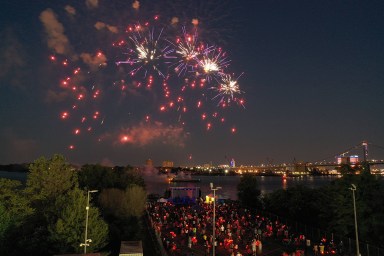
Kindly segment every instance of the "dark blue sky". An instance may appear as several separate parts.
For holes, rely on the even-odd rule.
[[[140,10],[132,10],[131,1],[93,0],[61,1],[33,1],[20,0],[3,3],[0,12],[0,58],[0,164],[28,162],[44,155],[48,157],[55,153],[63,154],[70,162],[140,165],[150,157],[157,166],[164,160],[174,161],[176,165],[212,163],[217,164],[226,163],[228,158],[235,158],[237,165],[250,164],[292,162],[292,160],[313,161],[325,159],[365,140],[378,145],[384,145],[383,97],[384,93],[384,4],[380,1],[268,1],[216,1],[198,8],[191,4],[185,8],[173,3],[181,1],[140,1]],[[207,131],[198,111],[191,111],[185,118],[187,124],[181,127],[176,114],[160,114],[157,110],[160,99],[159,90],[132,90],[121,95],[113,84],[124,75],[113,63],[119,59],[111,45],[115,40],[124,38],[124,33],[113,33],[113,28],[119,28],[152,17],[154,9],[167,21],[176,15],[180,20],[197,15],[200,20],[201,40],[223,46],[231,61],[228,69],[237,75],[244,72],[238,82],[246,100],[245,108],[233,106],[225,111],[226,123]],[[100,50],[106,55],[108,65],[101,71],[95,72],[88,58],[89,78],[81,81],[92,93],[94,84],[102,88],[101,99],[83,105],[79,116],[100,111],[100,117],[93,123],[91,133],[83,132],[77,136],[72,133],[81,124],[74,119],[60,120],[60,114],[72,106],[71,98],[59,87],[69,71],[50,61],[49,56],[54,55],[59,59],[77,59],[72,66],[85,65],[85,58],[79,57],[82,53],[93,54]],[[371,156],[384,158],[384,151],[371,148]],[[120,143],[122,134],[129,134],[130,143]],[[51,25],[56,36],[48,37],[47,28]],[[197,95],[188,92],[185,97],[192,102]],[[151,114],[151,122],[143,122],[147,114]],[[216,108],[217,103],[211,99],[211,110]],[[66,44],[59,42],[63,35],[67,40]],[[95,27],[96,22],[102,22],[104,27]],[[69,150],[68,145],[75,145],[75,150]],[[229,132],[232,127],[236,127],[236,133]],[[154,85],[162,86],[158,80]]]

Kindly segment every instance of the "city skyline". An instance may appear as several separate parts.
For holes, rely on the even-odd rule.
[[[148,158],[159,164],[166,160],[173,161],[176,166],[188,166],[207,163],[224,164],[235,158],[237,165],[250,165],[270,162],[317,161],[332,157],[365,140],[376,145],[384,145],[384,120],[380,118],[384,109],[382,102],[384,94],[384,34],[382,30],[384,6],[380,1],[363,2],[327,1],[237,1],[235,5],[230,1],[194,6],[192,2],[186,7],[171,0],[155,3],[148,1],[61,0],[50,3],[40,0],[31,3],[25,0],[4,3],[1,11],[0,74],[0,138],[2,145],[0,152],[0,164],[31,162],[41,156],[63,155],[73,164],[99,163],[106,165],[143,165]],[[208,77],[205,91],[190,90],[183,94],[183,101],[191,103],[185,114],[179,109],[163,111],[163,91],[172,86],[170,97],[177,94],[185,80],[192,80],[191,76],[183,74],[172,75],[165,87],[164,77],[158,75],[165,63],[156,64],[148,71],[154,78],[149,87],[149,77],[138,73],[135,77],[130,77],[130,64],[119,64],[130,50],[114,48],[114,43],[135,37],[125,32],[131,24],[144,24],[149,20],[157,30],[152,30],[169,41],[183,36],[181,22],[186,20],[185,29],[190,33],[197,27],[198,40],[204,42],[205,47],[214,46],[219,53],[224,52],[223,69],[237,79],[239,90],[224,100],[229,107],[223,108],[219,97],[215,96],[217,77]],[[91,100],[73,105],[73,98],[61,83],[78,67],[85,71],[80,78],[70,77],[78,83],[77,91],[86,92]],[[369,151],[372,157],[384,158],[383,149]],[[206,121],[218,117],[222,122]],[[172,29],[162,29],[170,24]]]

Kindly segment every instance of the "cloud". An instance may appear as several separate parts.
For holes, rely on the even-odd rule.
[[[87,7],[90,9],[97,8],[98,6],[98,0],[86,0],[85,2]]]
[[[47,39],[48,47],[54,50],[56,53],[61,54],[69,54],[70,52],[71,46],[70,48],[70,43],[67,37],[64,33],[64,28],[62,24],[58,21],[56,15],[52,9],[45,9],[40,15],[40,19],[44,26],[47,35]]]
[[[160,122],[155,122],[153,123],[141,123],[135,126],[127,128],[123,128],[120,132],[118,136],[118,144],[131,144],[139,146],[145,146],[152,143],[159,142],[163,144],[179,146],[180,147],[184,147],[186,138],[187,137],[182,126],[175,126],[169,125],[167,126]]]
[[[98,30],[100,30],[106,27],[106,24],[102,22],[99,22],[99,21],[93,26]]]
[[[66,5],[64,9],[68,12],[67,13],[73,16],[76,15],[76,9],[73,7],[69,5]]]
[[[105,23],[99,21],[93,26],[98,30],[100,30],[106,28],[111,32],[114,33],[118,33],[118,28],[115,26],[109,25]]]
[[[115,26],[107,25],[108,30],[113,33],[118,33],[118,28]]]
[[[36,152],[38,148],[38,144],[35,140],[21,137],[17,134],[11,129],[4,129],[0,135],[0,138],[2,142],[2,146],[7,149],[5,153],[2,157],[4,157],[0,161],[10,163],[30,162],[37,158]]]
[[[89,66],[91,70],[96,70],[98,67],[107,65],[106,64],[107,59],[106,56],[102,53],[100,52],[95,55],[92,55],[88,53],[82,53],[80,56],[80,57],[83,61],[83,62]]]
[[[3,38],[0,42],[0,79],[7,79],[7,85],[21,86],[22,84],[21,78],[24,77],[24,72],[23,70],[26,63],[25,62],[23,54],[23,47],[19,40],[11,29],[7,28],[0,34],[0,38]],[[1,80],[0,85],[4,83]]]

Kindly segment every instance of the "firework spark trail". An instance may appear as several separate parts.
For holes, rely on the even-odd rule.
[[[85,133],[93,133],[95,125],[103,125],[105,117],[100,121],[101,112],[97,106],[102,93],[102,89],[94,84],[88,85],[82,85],[89,83],[89,77],[93,74],[89,71],[85,71],[73,62],[67,59],[52,55],[49,59],[52,63],[56,64],[64,70],[62,71],[68,74],[65,77],[60,83],[60,87],[64,94],[60,94],[66,99],[70,99],[70,104],[60,112],[60,119],[66,122],[70,122],[74,125],[70,129],[73,136],[80,136]],[[67,147],[70,149],[75,149],[75,145],[73,143]]]

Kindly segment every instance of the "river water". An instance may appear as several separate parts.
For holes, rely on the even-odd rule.
[[[144,179],[146,183],[148,193],[154,193],[162,196],[167,189],[173,187],[199,187],[203,196],[206,195],[211,194],[210,183],[213,183],[213,187],[221,187],[221,189],[216,192],[220,198],[237,200],[237,186],[240,180],[240,176],[192,176],[193,179],[200,179],[200,182],[194,182],[190,183],[188,182],[170,183],[165,175],[144,175]],[[317,188],[329,184],[339,177],[331,176],[313,176],[291,177],[287,177],[285,181],[281,177],[271,176],[257,176],[259,190],[260,189],[263,194],[269,193],[279,189],[286,189],[298,185],[303,185],[312,188]]]
[[[166,190],[172,187],[186,187],[191,188],[196,187],[200,188],[202,196],[211,194],[210,183],[213,183],[214,187],[221,187],[221,189],[216,192],[220,199],[221,198],[237,200],[237,186],[240,180],[240,176],[192,176],[193,179],[198,179],[201,181],[191,183],[187,182],[171,183],[166,175],[159,175],[155,172],[143,172],[143,177],[146,184],[148,194],[158,194],[162,197]],[[259,190],[260,189],[263,194],[269,193],[279,189],[286,189],[298,185],[303,185],[312,188],[317,188],[328,184],[339,177],[332,176],[314,176],[288,177],[284,181],[281,177],[267,176],[257,176]],[[0,178],[3,178],[19,180],[25,183],[27,173],[19,172],[14,172],[0,171]]]
[[[27,173],[25,172],[16,172],[0,171],[0,178],[12,179],[13,180],[18,180],[24,183],[26,181]]]

